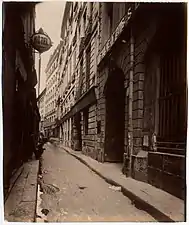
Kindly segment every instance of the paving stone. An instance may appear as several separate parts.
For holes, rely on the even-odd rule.
[[[62,146],[66,151],[75,156],[79,159],[81,159],[83,163],[87,164],[90,168],[96,171],[108,180],[111,180],[123,187],[131,193],[139,198],[144,202],[151,205],[153,207],[159,211],[167,217],[174,221],[184,221],[184,217],[185,207],[184,201],[166,192],[147,183],[138,181],[131,178],[126,177],[121,173],[116,164],[112,163],[101,163],[96,161],[89,157],[85,156],[81,153],[79,152],[75,152],[71,149],[67,147],[63,146]]]
[[[126,197],[119,191],[112,190],[108,187],[111,186],[77,159],[66,152],[59,148],[57,149],[52,145],[47,147],[47,149],[43,155],[43,169],[48,171],[49,173],[43,174],[44,180],[48,180],[48,184],[53,184],[56,180],[56,184],[60,190],[60,191],[53,194],[48,193],[42,194],[40,202],[42,199],[41,207],[49,210],[47,217],[47,221],[52,222],[65,222],[80,221],[78,222],[87,221],[157,221],[147,213],[136,208],[127,197]],[[85,156],[86,158],[91,159],[89,157]]]

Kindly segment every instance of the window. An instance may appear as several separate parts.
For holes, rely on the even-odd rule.
[[[74,12],[76,12],[78,6],[78,2],[75,2],[74,8]]]
[[[83,24],[84,30],[85,32],[86,20],[86,9],[83,16]]]
[[[87,135],[88,133],[88,121],[89,109],[87,108],[83,111],[83,115],[84,129],[84,134]]]
[[[101,132],[101,121],[97,121],[97,134],[100,134]]]
[[[93,2],[89,3],[91,4],[91,13],[90,11],[91,15],[92,15],[94,4]]]
[[[110,24],[110,34],[112,32],[113,26],[113,4],[115,3],[112,3],[108,2],[107,4],[106,2],[107,8],[107,13],[109,18]]]
[[[69,81],[72,75],[72,60],[73,54],[70,58],[70,68]]]
[[[73,53],[73,72],[75,70],[76,64],[76,47]]]
[[[83,58],[82,56],[80,63],[80,74],[82,78],[83,72]]]
[[[81,29],[79,24],[78,31],[78,35],[80,39],[81,35],[80,37],[81,32]]]
[[[86,87],[87,91],[89,87],[90,75],[90,69],[91,55],[91,44],[89,44],[89,46],[86,51]]]

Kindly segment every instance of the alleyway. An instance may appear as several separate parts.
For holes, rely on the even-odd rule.
[[[75,158],[67,153],[61,148],[56,147],[51,144],[46,144],[46,150],[43,155],[42,165],[43,175],[43,189],[46,190],[45,186],[51,186],[51,191],[46,191],[41,195],[42,201],[40,207],[42,209],[47,209],[48,214],[46,220],[49,222],[74,221],[155,221],[155,219],[145,212],[137,209],[132,204],[130,200],[117,190],[113,190],[110,185]]]

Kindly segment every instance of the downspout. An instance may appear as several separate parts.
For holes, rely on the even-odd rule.
[[[129,83],[129,130],[128,134],[129,148],[129,175],[131,178],[132,172],[132,165],[133,147],[133,118],[132,114],[133,108],[133,83],[134,65],[134,40],[132,32],[132,30],[131,29],[130,44],[130,66]]]

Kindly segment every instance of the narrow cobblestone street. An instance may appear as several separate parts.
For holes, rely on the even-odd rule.
[[[43,179],[43,190],[47,190],[47,186],[53,191],[44,191],[41,197],[42,199],[40,207],[48,212],[47,219],[48,222],[75,221],[155,221],[155,219],[145,212],[136,208],[127,197],[123,197],[123,194],[118,190],[111,189],[110,185],[75,158],[67,153],[61,148],[56,147],[51,144],[47,144],[46,149],[43,155],[42,165]]]

